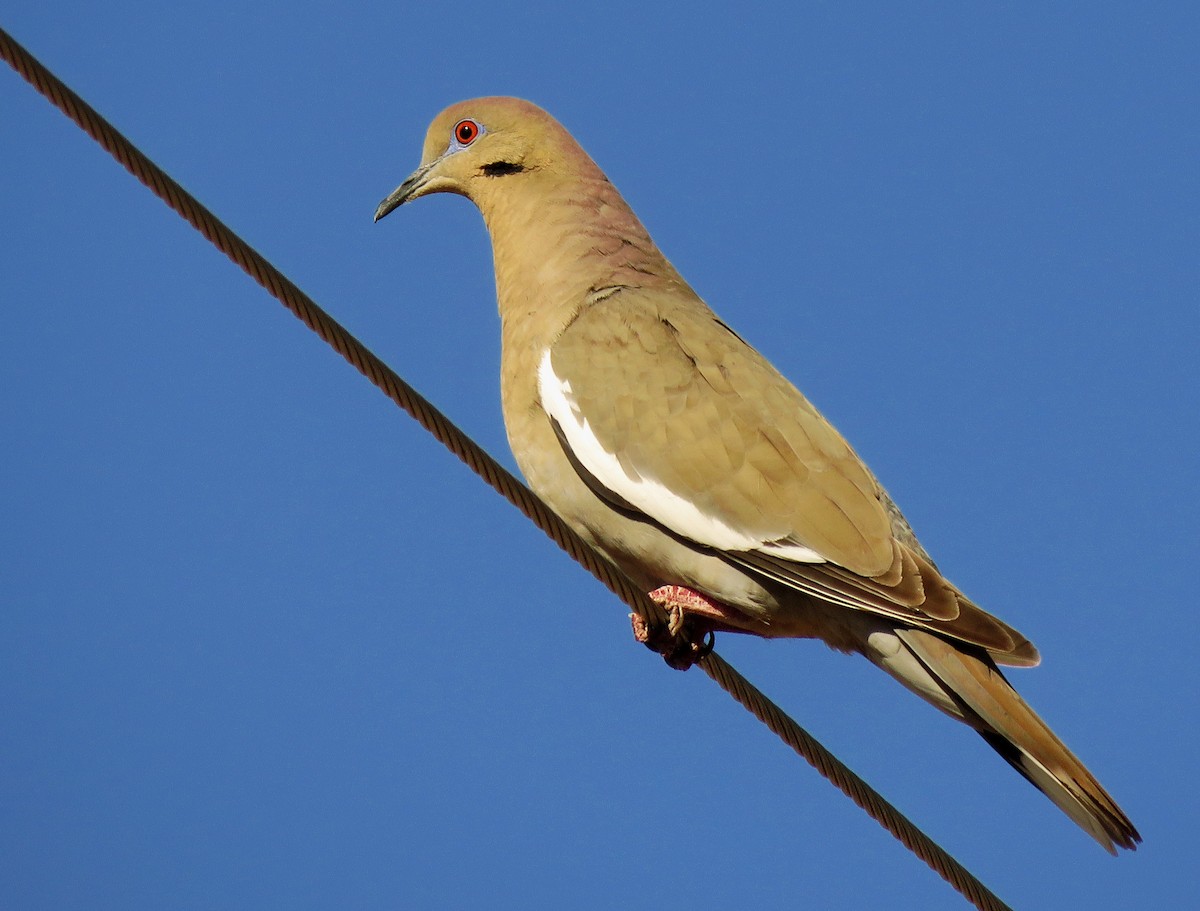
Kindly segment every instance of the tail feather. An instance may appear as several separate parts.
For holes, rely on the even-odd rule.
[[[970,724],[1009,763],[1109,852],[1115,854],[1117,847],[1135,849],[1142,836],[1098,781],[1012,688],[990,657],[981,651],[968,651],[934,634],[914,628],[874,629],[863,652],[875,663],[947,713]]]

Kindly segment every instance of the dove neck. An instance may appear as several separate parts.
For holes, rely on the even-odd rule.
[[[544,350],[581,309],[625,288],[647,289],[682,283],[682,279],[654,244],[646,230],[609,180],[597,169],[592,173],[565,178],[535,173],[500,179],[524,181],[510,192],[491,194],[480,206],[492,240],[500,317],[508,340],[520,341]]]

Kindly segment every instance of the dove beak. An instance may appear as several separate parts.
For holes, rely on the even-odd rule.
[[[419,168],[405,180],[379,204],[374,215],[374,222],[378,221],[400,206],[409,201],[425,194],[428,185],[430,172],[438,162],[434,161]]]

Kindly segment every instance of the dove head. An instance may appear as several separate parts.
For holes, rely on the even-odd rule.
[[[446,192],[467,196],[486,214],[498,194],[511,195],[514,185],[539,183],[572,176],[603,176],[567,131],[546,112],[525,100],[503,97],[490,97],[456,103],[438,115],[427,131],[420,167],[380,204],[374,216],[377,221],[408,201],[433,193]]]
[[[686,288],[686,284],[653,243],[647,231],[605,175],[564,128],[546,112],[531,103],[516,98],[490,97],[456,103],[437,116],[427,131],[420,167],[377,206],[376,221],[410,200],[434,193],[453,193],[467,197],[480,209],[491,238],[501,316],[526,313],[528,301],[557,302],[563,320],[588,300],[589,289],[614,286],[646,287],[662,283]]]

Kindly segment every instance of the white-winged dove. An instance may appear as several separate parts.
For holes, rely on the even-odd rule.
[[[731,630],[771,637],[818,637],[837,650],[860,653],[938,708],[967,724],[1106,849],[1132,848],[1142,839],[1130,821],[1092,775],[1010,686],[996,665],[1032,666],[1040,660],[1034,646],[1017,631],[972,603],[940,573],[889,496],[851,447],[787,379],[715,315],[665,258],[616,189],[565,129],[542,109],[520,99],[485,98],[455,104],[437,116],[428,130],[420,167],[378,206],[376,221],[409,200],[440,191],[466,195],[481,210],[492,239],[502,333],[502,405],[510,446],[530,486],[571,526],[667,607],[702,630]]]

